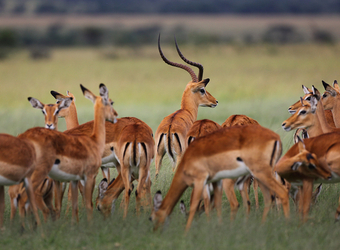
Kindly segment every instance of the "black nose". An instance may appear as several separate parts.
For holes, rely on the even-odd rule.
[[[333,179],[332,178],[332,176],[330,176],[326,179],[329,180]]]
[[[152,221],[151,215],[149,218],[150,221]]]
[[[282,126],[284,127],[286,124],[287,123],[283,123]]]
[[[218,103],[217,99],[216,102],[217,103]]]

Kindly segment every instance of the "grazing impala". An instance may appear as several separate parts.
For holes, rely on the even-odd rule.
[[[56,157],[47,161],[40,162],[36,166],[36,174],[32,176],[33,186],[36,188],[44,177],[48,174],[53,179],[61,181],[72,181],[72,204],[73,206],[72,217],[78,220],[77,199],[77,183],[80,179],[85,181],[85,186],[84,190],[85,196],[85,204],[87,211],[88,220],[92,218],[92,194],[96,175],[101,163],[101,157],[103,153],[105,145],[105,119],[114,122],[116,118],[116,113],[111,106],[113,102],[108,98],[108,90],[104,84],[99,84],[100,96],[96,96],[91,92],[81,85],[81,88],[85,97],[93,101],[95,110],[93,132],[91,136],[70,133],[66,131],[63,133],[57,131],[49,130],[42,128],[33,128],[20,135],[19,138],[29,138],[44,146],[48,146],[52,149],[48,152],[54,152]],[[37,203],[42,204],[42,198],[36,196]]]
[[[193,193],[190,205],[190,211],[186,227],[186,231],[190,228],[193,218],[202,195],[203,190],[206,184],[213,183],[215,197],[214,202],[219,216],[221,213],[221,180],[225,178],[235,178],[252,173],[255,178],[264,185],[263,193],[266,206],[263,213],[263,220],[265,220],[271,204],[271,197],[270,192],[273,192],[281,198],[285,216],[289,218],[289,203],[287,190],[276,181],[272,174],[272,168],[281,155],[281,143],[279,135],[270,130],[257,125],[251,125],[247,126],[237,126],[228,128],[224,128],[206,136],[194,140],[185,152],[181,161],[176,171],[169,190],[163,201],[160,192],[157,192],[154,199],[155,203],[151,218],[155,223],[154,229],[158,228],[170,214],[183,193],[189,186],[193,188]]]
[[[340,92],[339,86],[336,80],[335,80],[332,87],[328,84],[326,82],[322,81],[324,87],[326,91],[325,92],[322,96],[322,100],[324,108],[327,111],[331,111],[334,121],[336,127],[340,129],[340,113],[339,115],[340,109]]]
[[[200,68],[199,79],[192,69],[185,65],[169,61],[164,55],[160,46],[160,35],[158,41],[158,47],[160,55],[164,62],[172,66],[183,69],[189,73],[191,77],[191,81],[187,85],[182,96],[181,109],[165,117],[159,125],[155,134],[156,150],[155,164],[156,170],[156,176],[158,175],[163,158],[166,152],[173,163],[173,170],[177,166],[186,148],[187,148],[186,135],[192,125],[197,118],[198,108],[199,106],[208,107],[216,107],[218,102],[205,88],[209,81],[209,79],[202,80],[203,70],[203,66],[197,63],[194,63],[184,58],[177,46],[177,51],[184,60],[190,64]]]
[[[340,134],[336,133],[327,133],[322,135],[306,139],[302,143],[302,140],[292,146],[287,152],[279,161],[275,166],[274,169],[282,178],[286,179],[294,185],[302,186],[302,191],[299,203],[299,211],[302,213],[303,221],[307,221],[307,215],[310,207],[312,196],[312,188],[314,182],[328,183],[339,182],[340,180],[340,159],[338,155],[340,147]],[[339,208],[336,216],[338,216],[340,212]]]
[[[138,124],[132,124],[125,126],[122,130],[116,147],[118,149],[117,154],[120,165],[120,173],[117,178],[112,182],[116,185],[108,185],[106,179],[103,179],[99,185],[99,195],[96,201],[97,208],[106,216],[110,213],[111,205],[118,196],[114,197],[110,196],[112,187],[121,191],[118,194],[125,189],[125,198],[124,219],[127,215],[130,195],[133,189],[132,182],[134,180],[138,180],[138,185],[135,193],[136,195],[136,204],[137,216],[140,212],[140,203],[141,199],[147,199],[146,205],[151,206],[151,199],[150,188],[151,184],[150,175],[150,167],[151,161],[154,157],[154,141],[152,135],[152,129],[146,124],[140,123]],[[117,188],[117,184],[122,186]]]

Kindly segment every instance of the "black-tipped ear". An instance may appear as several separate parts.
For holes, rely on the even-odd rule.
[[[28,97],[28,101],[30,101],[32,98],[33,97]]]
[[[88,90],[81,84],[80,85],[81,89],[83,93]]]
[[[323,84],[325,90],[327,90],[328,85],[329,86],[331,86],[322,80],[322,84]]]
[[[207,78],[203,80],[202,79],[202,84],[203,82],[206,87],[207,85],[210,81],[210,80],[211,79]]]
[[[157,194],[161,194],[161,191],[159,190],[155,193]]]
[[[56,97],[61,95],[61,94],[57,92],[52,90],[51,92],[50,92],[52,96],[56,99],[59,99]]]

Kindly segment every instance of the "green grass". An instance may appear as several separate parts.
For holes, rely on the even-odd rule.
[[[80,223],[72,226],[70,215],[64,215],[64,211],[61,219],[55,222],[48,221],[43,227],[45,238],[35,231],[26,231],[21,233],[18,219],[11,225],[9,219],[9,199],[6,195],[5,229],[0,235],[0,249],[33,249],[37,248],[52,249],[175,249],[332,249],[338,249],[340,245],[338,234],[340,224],[334,223],[335,210],[338,205],[339,185],[329,185],[324,187],[318,202],[312,209],[309,222],[302,225],[291,203],[292,215],[290,221],[285,220],[282,213],[272,209],[265,224],[260,223],[263,206],[257,212],[253,207],[249,219],[245,220],[245,213],[241,207],[235,221],[231,222],[229,218],[230,209],[227,200],[223,198],[223,225],[218,225],[215,213],[208,224],[205,215],[195,218],[191,231],[184,237],[185,218],[180,214],[177,206],[164,229],[156,233],[152,232],[152,225],[148,218],[151,212],[147,211],[138,219],[134,213],[135,198],[132,194],[128,219],[122,220],[122,211],[116,208],[116,213],[105,221],[98,212],[94,210],[94,220],[90,223],[86,222],[85,210],[80,210]],[[146,47],[138,50],[116,49],[112,52],[116,55],[114,60],[107,59],[102,55],[108,53],[108,49],[58,49],[53,51],[52,60],[30,61],[25,51],[19,51],[8,60],[0,61],[0,132],[16,135],[31,127],[43,125],[43,117],[40,111],[33,109],[27,101],[27,96],[32,96],[47,104],[55,101],[48,91],[54,90],[64,93],[68,90],[75,94],[80,123],[93,119],[93,105],[80,93],[79,82],[96,93],[99,83],[103,82],[108,86],[111,98],[115,101],[114,106],[120,116],[135,116],[145,121],[155,131],[162,118],[178,109],[183,90],[190,78],[186,72],[166,65],[158,56],[156,47]],[[181,47],[183,54],[192,60],[202,63],[205,70],[204,76],[212,79],[206,89],[219,100],[219,105],[214,109],[200,108],[198,118],[208,118],[220,123],[233,114],[245,114],[257,120],[280,135],[286,151],[292,143],[292,133],[286,133],[281,128],[281,122],[290,116],[286,109],[302,95],[301,84],[309,86],[313,84],[322,91],[321,79],[331,83],[334,79],[338,79],[338,60],[340,53],[340,46],[293,45],[283,47],[263,46],[247,47],[235,46]],[[158,181],[153,181],[152,196],[159,188],[166,195],[173,175],[168,159],[165,159]],[[164,53],[171,60],[180,62],[174,47],[164,46]],[[189,204],[190,190],[186,190],[182,198]],[[60,131],[65,129],[65,121],[59,121]],[[154,163],[150,169],[154,177]],[[250,197],[254,204],[253,190]],[[97,181],[102,177],[99,173]],[[115,203],[119,206],[120,200]]]

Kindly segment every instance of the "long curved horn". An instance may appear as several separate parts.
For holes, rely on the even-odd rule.
[[[199,63],[193,62],[184,57],[184,56],[181,52],[179,48],[177,43],[176,38],[174,38],[177,51],[182,60],[187,63],[198,68],[199,70],[198,82],[199,81],[201,81],[203,77],[203,65],[202,65]]]
[[[160,55],[164,62],[172,66],[178,67],[183,69],[187,71],[191,76],[193,82],[198,82],[197,76],[196,75],[193,70],[189,67],[185,65],[177,63],[172,62],[167,59],[164,55],[161,49],[160,44],[160,35],[159,33],[158,42],[158,47]]]

